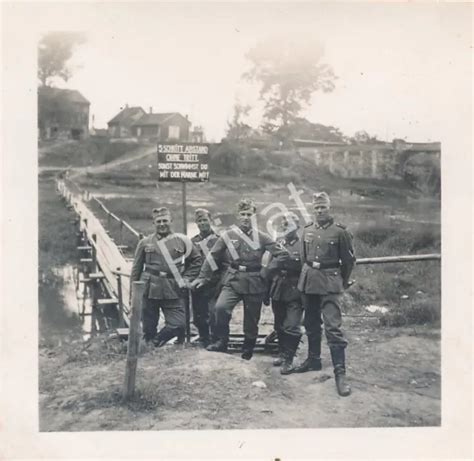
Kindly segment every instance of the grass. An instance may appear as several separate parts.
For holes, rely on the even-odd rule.
[[[112,143],[106,138],[94,138],[92,137],[85,140],[77,141],[70,141],[59,143],[51,143],[40,146],[39,166],[80,167],[94,165],[101,165],[112,161],[128,153],[136,151],[139,147],[139,145],[122,142]]]

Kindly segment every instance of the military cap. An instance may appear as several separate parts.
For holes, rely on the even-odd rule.
[[[154,218],[163,216],[167,216],[171,217],[171,214],[168,208],[166,207],[160,207],[158,208],[154,208],[152,211],[152,217]]]
[[[253,212],[254,214],[256,211],[256,205],[253,199],[249,198],[244,198],[239,201],[237,207],[239,212],[243,211],[247,211],[249,210]]]
[[[291,211],[286,213],[282,216],[288,221],[292,221],[295,225],[299,225],[300,220],[297,214]]]
[[[313,194],[313,205],[324,205],[328,207],[330,206],[330,199],[327,193],[325,192],[317,192]]]
[[[199,208],[195,210],[195,219],[197,220],[203,217],[206,217],[211,218],[211,214],[209,210],[203,208]]]

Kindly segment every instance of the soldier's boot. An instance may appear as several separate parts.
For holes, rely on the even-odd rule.
[[[227,340],[223,339],[224,338],[219,338],[214,342],[209,345],[206,349],[207,351],[216,352],[227,352]]]
[[[164,345],[170,340],[176,336],[178,336],[182,334],[182,329],[165,327],[158,332],[153,341],[154,345],[157,347],[161,347]]]
[[[284,347],[284,361],[280,368],[280,372],[282,375],[286,375],[290,374],[294,372],[293,361],[295,355],[300,341],[300,336],[290,335],[283,333],[284,341],[283,343]]]
[[[335,379],[337,391],[340,396],[349,396],[351,393],[351,389],[349,385],[346,380],[345,363],[345,351],[344,347],[330,347],[331,356],[334,368]]]
[[[321,336],[308,336],[308,356],[302,364],[296,367],[294,367],[293,372],[297,373],[301,373],[311,371],[321,371],[322,367],[320,355],[321,355]]]
[[[197,340],[197,343],[201,345],[202,347],[206,348],[211,343],[210,338],[209,329],[208,325],[203,325],[198,328],[199,336]]]
[[[277,332],[278,344],[278,357],[276,357],[273,361],[273,366],[281,366],[285,359],[284,352],[284,348],[283,344],[284,340],[283,333],[281,332]]]
[[[241,358],[245,360],[249,360],[251,359],[253,355],[253,351],[256,343],[256,338],[247,338],[247,336],[244,340],[242,347],[242,351]]]

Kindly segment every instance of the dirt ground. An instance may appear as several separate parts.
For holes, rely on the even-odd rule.
[[[241,359],[239,354],[211,353],[193,346],[186,347],[175,345],[145,351],[139,359],[137,374],[137,391],[134,400],[126,404],[121,403],[120,397],[125,367],[125,354],[118,342],[96,339],[86,348],[80,341],[58,348],[40,346],[40,431],[156,430],[187,429],[225,429],[437,426],[441,425],[440,331],[426,327],[391,329],[370,328],[356,323],[346,328],[350,345],[347,351],[348,375],[353,392],[346,399],[337,395],[327,347],[323,347],[323,371],[281,376],[277,368],[272,366],[272,356],[261,353],[248,362]],[[305,346],[301,345],[297,362],[305,358]],[[266,387],[257,387],[253,383],[261,380]]]
[[[382,328],[373,320],[348,316],[343,320],[349,344],[347,351],[347,373],[353,392],[349,398],[337,396],[328,349],[323,345],[323,371],[281,376],[278,369],[272,366],[272,356],[259,353],[249,362],[242,360],[239,354],[211,353],[193,346],[186,347],[174,345],[145,351],[139,359],[137,374],[137,391],[134,400],[125,404],[120,401],[125,369],[124,343],[99,337],[84,343],[81,334],[72,335],[71,330],[56,337],[42,327],[39,354],[39,399],[41,431],[158,430],[183,429],[222,429],[440,426],[441,420],[440,328],[424,326],[397,328]],[[189,187],[188,198],[190,207],[210,206],[218,195],[220,204],[235,203],[235,197],[246,185],[239,183],[235,190],[229,186],[225,192],[212,183],[205,187]],[[129,168],[128,162],[148,164],[148,153],[143,150],[107,166],[87,169],[95,172],[112,167]],[[262,203],[276,199],[287,202],[288,191],[260,185],[255,191]],[[123,193],[127,195],[132,191],[149,195],[150,191],[136,186],[126,188],[116,185],[110,191],[100,180],[97,186],[102,193]],[[165,199],[172,205],[180,202],[180,188],[169,188]],[[272,322],[271,309],[264,309],[261,331],[267,334]],[[398,209],[377,203],[374,209],[378,214],[399,213]],[[355,198],[335,194],[335,207]],[[350,223],[367,220],[369,215],[356,212]],[[364,310],[362,305],[357,311],[347,302],[347,314],[360,315]],[[296,362],[304,360],[306,347],[302,343]],[[82,175],[88,188],[94,189],[95,180]],[[72,176],[81,175],[85,169],[73,169]],[[122,215],[121,211],[108,203],[112,210]],[[222,212],[223,225],[227,225],[226,214]],[[160,204],[168,204],[163,197],[160,193]],[[122,206],[132,208],[128,199]],[[361,201],[359,208],[367,205],[367,200]],[[254,386],[259,381],[264,383],[264,387]],[[418,216],[415,210],[410,210],[414,218]],[[426,217],[425,205],[421,216]]]

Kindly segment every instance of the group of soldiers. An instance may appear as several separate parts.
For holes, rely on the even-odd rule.
[[[302,231],[298,215],[292,212],[283,213],[279,239],[275,240],[256,226],[256,205],[252,199],[241,199],[237,206],[238,225],[225,230],[219,235],[213,230],[210,211],[201,208],[194,211],[199,233],[191,239],[172,231],[172,216],[166,207],[153,209],[154,233],[142,239],[137,246],[131,276],[131,282],[141,280],[146,283],[143,305],[143,331],[145,341],[161,346],[173,338],[183,338],[186,324],[185,307],[187,292],[191,289],[193,316],[193,322],[199,333],[198,342],[209,351],[227,352],[229,337],[229,327],[234,307],[243,301],[243,326],[244,338],[241,358],[251,360],[258,336],[258,327],[262,306],[271,304],[274,315],[274,329],[278,338],[279,356],[273,361],[283,375],[321,370],[321,345],[323,325],[333,364],[337,390],[340,396],[348,396],[351,391],[345,377],[345,350],[347,343],[341,330],[340,295],[350,284],[350,276],[355,260],[351,235],[343,225],[335,223],[330,213],[330,198],[324,191],[313,195],[314,221],[304,227]],[[301,340],[303,324],[307,336],[308,354],[304,362],[295,367],[293,360]],[[164,315],[164,326],[157,332],[160,312]],[[268,254],[266,266],[262,266],[263,254]]]

